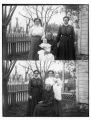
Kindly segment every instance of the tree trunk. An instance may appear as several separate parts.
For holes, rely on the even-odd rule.
[[[49,23],[45,23],[44,28],[45,33],[46,35],[48,24]]]
[[[2,54],[3,60],[7,58],[7,44],[6,35],[7,29],[6,25],[3,25],[2,28]]]
[[[8,89],[7,85],[8,81],[9,78],[5,78],[4,80],[3,78],[2,85],[3,88],[1,89],[3,89],[2,92],[3,100],[2,98],[3,108],[3,116],[7,116],[8,104]]]

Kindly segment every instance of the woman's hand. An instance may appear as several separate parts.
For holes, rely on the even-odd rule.
[[[32,96],[29,96],[29,99],[32,99]]]
[[[74,42],[74,45],[77,46],[77,42]]]
[[[43,43],[47,43],[47,39],[45,38],[43,38]]]
[[[39,101],[38,103],[43,103],[43,101]]]

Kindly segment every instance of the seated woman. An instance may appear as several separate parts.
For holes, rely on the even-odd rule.
[[[50,84],[46,84],[45,82],[45,86],[43,92],[43,96],[42,100],[44,101],[40,101],[39,104],[37,104],[34,111],[33,116],[36,117],[41,116],[39,117],[44,117],[51,116],[49,117],[55,116],[55,112],[53,107],[54,103],[54,95],[52,86]]]
[[[47,40],[47,44],[48,42],[51,46],[51,51],[50,51],[55,57],[56,55],[57,48],[56,44],[56,40],[55,40],[53,35],[52,32],[47,32],[49,33],[46,33],[45,37]]]

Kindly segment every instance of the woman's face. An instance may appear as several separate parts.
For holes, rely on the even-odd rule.
[[[45,90],[50,91],[51,89],[51,85],[50,84],[46,84],[45,86]]]
[[[59,78],[59,74],[55,74],[55,78]]]
[[[35,25],[38,25],[36,26],[40,25],[40,21],[38,20],[36,20],[35,23]]]
[[[38,73],[36,73],[35,72],[34,77],[38,77]]]
[[[48,75],[49,77],[53,77],[53,73],[49,73]]]
[[[67,15],[70,19],[71,17],[71,13],[69,12],[68,11]]]
[[[68,18],[64,18],[64,24],[68,24],[69,21]]]

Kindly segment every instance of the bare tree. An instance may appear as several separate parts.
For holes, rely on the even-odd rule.
[[[25,6],[24,9],[25,13],[26,11],[26,15],[21,13],[20,14],[24,17],[32,21],[35,19],[33,18],[37,18],[41,19],[42,23],[43,27],[44,26],[46,32],[46,29],[48,25],[48,24],[52,17],[60,11],[61,5],[54,6],[52,5],[44,6],[46,5],[33,5],[31,6]]]
[[[33,69],[29,67],[31,66],[29,66],[27,67],[20,64],[19,65],[25,69],[25,81],[27,81],[27,76],[30,69]]]
[[[2,74],[3,72],[2,77],[2,83],[3,87],[2,85],[3,92],[2,90],[3,94],[3,115],[6,116],[8,104],[8,91],[7,84],[9,80],[10,73],[11,73],[15,65],[16,61],[14,60],[8,61],[10,60],[3,60],[2,65],[2,69],[3,67],[2,71],[3,69]]]
[[[12,6],[11,4],[11,6],[3,5],[2,8],[2,44],[3,48],[2,46],[3,50],[3,57],[2,55],[3,59],[6,59],[7,55],[7,42],[6,37],[7,27],[9,24],[13,15],[16,8],[16,6]]]
[[[38,70],[40,72],[40,76],[43,81],[44,81],[47,75],[48,71],[49,70],[51,66],[55,61],[27,61],[28,66],[24,66],[20,64],[19,65],[25,68],[28,73],[30,69],[33,73],[34,70]]]
[[[16,8],[16,6],[12,6],[11,4],[11,6],[3,5],[2,8],[2,42],[3,56],[2,55],[3,59],[3,60],[7,58],[7,38],[6,40],[7,27],[9,24]],[[17,61],[3,61],[2,65],[3,69],[2,83],[3,87],[2,85],[3,89],[3,114],[5,117],[7,110],[8,96],[8,90],[7,85],[9,78],[9,76],[16,62]]]
[[[40,72],[40,76],[43,81],[43,83],[47,75],[48,71],[50,68],[50,66],[55,62],[53,61],[35,61],[34,65],[35,63],[35,68],[34,69],[38,70]],[[32,68],[33,69],[32,65],[31,64],[31,62],[30,60],[29,64],[30,64]]]

